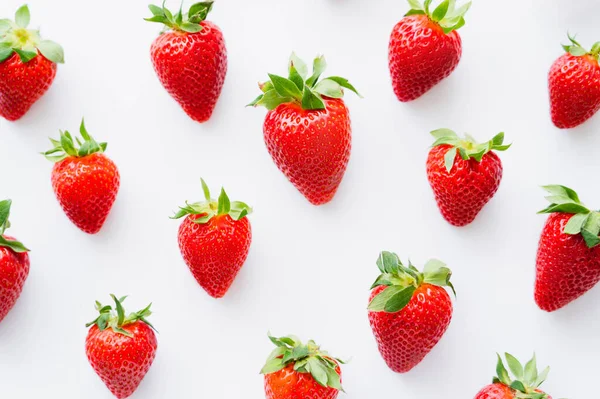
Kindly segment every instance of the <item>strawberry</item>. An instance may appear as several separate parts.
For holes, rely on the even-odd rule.
[[[187,13],[183,13],[181,9],[174,15],[167,8],[150,5],[149,8],[154,16],[145,20],[166,25],[165,31],[153,42],[151,49],[151,56],[155,71],[162,84],[170,95],[178,102],[186,113],[194,120],[201,123],[209,120],[213,112],[222,90],[227,70],[227,52],[223,35],[220,29],[213,23],[205,20],[213,5],[213,1],[207,1],[193,4]]]
[[[418,0],[409,0],[411,9],[392,31],[389,46],[389,65],[394,92],[400,101],[405,102],[411,101],[421,96],[453,72],[459,63],[462,53],[462,42],[457,30],[465,24],[464,16],[470,7],[470,2],[456,9],[454,0],[444,0],[432,13],[429,8],[433,0],[425,0],[424,5]]]
[[[35,102],[39,100],[51,86],[57,71],[57,63],[64,63],[64,53],[62,47],[56,43],[48,40],[42,40],[38,30],[27,29],[30,21],[30,15],[29,8],[25,5],[17,10],[14,22],[7,19],[0,19],[0,116],[10,121],[16,121],[25,115]]]
[[[421,274],[410,262],[408,267],[404,266],[396,254],[385,251],[381,252],[376,264],[382,273],[371,287],[370,302],[368,316],[380,353],[390,369],[398,373],[406,373],[418,365],[440,340],[450,324],[453,312],[453,307],[450,297],[443,287],[450,287],[454,292],[454,288],[450,280],[451,272],[442,261],[433,259],[427,262]]]
[[[0,201],[0,323],[13,307],[21,294],[24,284],[28,276],[30,267],[30,262],[27,248],[20,242],[9,236],[5,235],[5,231],[10,227],[9,218],[12,201],[10,200]]]
[[[539,387],[545,380],[549,371],[548,367],[540,374],[538,374],[536,358],[535,356],[524,366],[512,355],[506,353],[505,355],[509,368],[516,378],[513,381],[504,365],[502,358],[498,354],[497,372],[497,376],[493,378],[493,383],[485,387],[476,395],[474,399],[552,399],[552,397],[539,389]]]
[[[305,345],[295,336],[277,338],[268,336],[276,347],[269,356],[265,365],[261,371],[264,376],[264,383],[266,399],[334,399],[338,397],[339,391],[343,391],[341,384],[341,371],[340,364],[345,363],[339,359],[331,357],[327,352],[321,350],[319,346],[312,340]]]
[[[96,319],[85,326],[89,328],[85,346],[87,358],[94,370],[113,394],[120,399],[126,398],[132,395],[138,387],[154,361],[157,348],[157,340],[151,324],[147,321],[147,317],[151,315],[150,304],[144,309],[126,316],[122,303],[126,297],[118,299],[113,295],[111,296],[115,303],[116,315],[110,305],[104,306],[96,300],[96,308],[100,314]]]
[[[87,233],[94,234],[99,232],[109,214],[117,195],[120,183],[120,176],[116,166],[109,158],[104,155],[107,145],[106,143],[97,143],[88,133],[82,120],[80,131],[83,141],[76,138],[78,149],[69,131],[60,132],[60,141],[50,139],[54,148],[44,153],[47,159],[55,163],[52,172],[52,185],[57,198],[61,206],[68,217],[78,228]]]
[[[201,179],[202,186],[205,198],[205,202],[187,203],[171,218],[177,219],[185,217],[179,228],[178,239],[181,254],[193,275],[202,288],[210,295],[215,298],[221,298],[226,294],[247,258],[252,238],[250,222],[246,216],[252,212],[252,208],[240,201],[230,201],[223,187],[217,202],[211,198],[209,189],[205,182]]]
[[[583,295],[597,284],[600,278],[600,213],[589,209],[581,203],[576,192],[567,187],[556,185],[543,187],[551,195],[546,197],[551,204],[539,213],[550,213],[542,231],[537,254],[536,266],[535,297],[536,302],[541,309],[546,311],[551,312],[563,307]]]
[[[351,149],[351,126],[349,112],[342,98],[346,88],[358,94],[355,88],[344,78],[334,76],[318,81],[326,66],[325,58],[321,56],[314,60],[312,76],[308,76],[308,69],[305,63],[293,53],[289,63],[289,78],[269,74],[270,80],[259,85],[263,93],[249,105],[266,107],[269,111],[266,116],[263,129],[266,146],[276,165],[300,192],[314,205],[319,205],[329,202],[334,196],[346,171]]]
[[[458,137],[456,133],[448,129],[439,129],[431,133],[436,140],[432,146],[427,159],[427,176],[434,193],[437,204],[444,218],[451,224],[455,226],[464,226],[472,222],[477,215],[498,190],[502,176],[503,170],[501,161],[493,151],[505,151],[511,145],[503,145],[504,133],[500,133],[488,142],[479,144],[470,135],[465,135],[464,139]]]
[[[600,108],[600,66],[598,62],[600,51],[600,42],[595,43],[590,52],[583,48],[573,37],[569,36],[570,45],[562,45],[566,52],[553,63],[549,73],[548,82],[551,110],[551,117],[554,124],[559,128],[564,129],[576,127],[591,118]]]

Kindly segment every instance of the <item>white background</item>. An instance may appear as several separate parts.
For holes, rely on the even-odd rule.
[[[84,353],[85,323],[95,318],[94,300],[108,301],[108,294],[130,295],[125,308],[134,311],[154,301],[152,321],[160,332],[157,359],[134,398],[263,398],[262,378],[258,373],[271,348],[266,332],[313,338],[336,356],[353,359],[344,369],[345,398],[403,397],[408,399],[469,398],[490,381],[495,369],[495,352],[509,351],[526,361],[535,349],[541,366],[553,366],[545,389],[555,397],[586,398],[597,372],[600,287],[556,314],[545,314],[533,304],[533,282],[537,240],[546,216],[535,214],[546,205],[539,185],[553,183],[572,186],[592,206],[600,206],[597,177],[600,116],[569,132],[554,128],[548,115],[547,72],[570,29],[588,47],[599,38],[597,4],[592,0],[548,0],[476,1],[462,30],[464,57],[453,75],[416,102],[401,104],[394,97],[388,77],[387,52],[389,33],[408,8],[401,0],[256,0],[218,0],[210,17],[225,33],[229,55],[229,69],[222,97],[210,122],[200,125],[188,118],[162,88],[153,71],[148,50],[161,27],[141,20],[149,14],[145,1],[101,2],[73,0],[31,0],[32,26],[43,26],[42,35],[63,44],[67,56],[50,91],[23,119],[15,123],[0,121],[0,197],[14,199],[11,232],[31,248],[31,272],[19,302],[0,326],[0,390],[4,398],[68,398],[107,399],[112,397],[88,364]],[[333,202],[323,207],[312,207],[275,168],[262,142],[264,110],[243,107],[259,93],[256,84],[269,72],[283,74],[292,49],[308,61],[319,52],[327,55],[330,74],[345,76],[364,94],[364,100],[347,93],[353,124],[353,151],[347,174]],[[378,273],[374,262],[382,249],[392,250],[420,265],[433,256],[448,262],[458,294],[453,321],[445,337],[423,363],[406,376],[390,372],[378,354],[366,316],[368,288]],[[225,299],[213,300],[197,285],[178,253],[177,222],[167,218],[186,200],[202,199],[199,177],[203,176],[215,191],[224,184],[232,199],[244,200],[256,209],[250,217],[254,233],[250,257]],[[471,226],[455,229],[441,218],[426,179],[425,160],[431,140],[428,131],[447,126],[485,141],[501,130],[515,146],[501,156],[506,171],[500,190]],[[94,138],[109,142],[107,154],[119,167],[123,183],[113,210],[101,233],[91,237],[76,229],[63,214],[49,184],[52,165],[38,153],[51,147],[47,136],[57,137],[59,128],[76,131],[83,115]],[[22,1],[2,0],[0,16],[12,16]]]

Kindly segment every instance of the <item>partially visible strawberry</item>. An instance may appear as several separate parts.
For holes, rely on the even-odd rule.
[[[39,100],[49,88],[55,77],[58,63],[64,63],[64,53],[61,46],[49,40],[42,40],[38,30],[27,29],[30,21],[30,13],[28,8],[25,4],[17,10],[14,22],[7,19],[0,20],[0,116],[10,121],[16,121],[26,114],[33,104]]]
[[[201,123],[210,119],[222,90],[227,71],[227,52],[223,35],[220,29],[213,23],[205,20],[213,5],[213,0],[193,4],[187,13],[183,13],[181,9],[175,15],[163,6],[149,5],[153,17],[145,19],[149,21],[165,24],[165,29],[152,45],[151,50],[151,56],[155,71],[162,84],[168,92],[181,106],[186,113],[194,120]]]
[[[0,323],[13,307],[21,294],[24,284],[29,274],[30,262],[27,248],[21,243],[12,237],[5,235],[5,231],[10,227],[9,217],[12,200],[4,200],[0,202]]]
[[[269,356],[265,365],[261,371],[264,376],[264,386],[267,399],[334,399],[338,397],[339,391],[343,391],[341,384],[341,371],[340,364],[345,363],[339,359],[331,357],[327,352],[321,350],[319,346],[312,340],[305,345],[295,336],[277,338],[269,336],[270,340],[275,344],[276,348]]]
[[[221,298],[226,294],[247,258],[252,238],[250,220],[246,217],[253,209],[241,201],[230,201],[223,187],[217,202],[211,198],[209,189],[205,182],[201,181],[206,202],[188,203],[174,215],[173,219],[185,218],[179,228],[178,239],[180,250],[185,262],[201,287],[210,295],[215,298]]]
[[[73,138],[68,131],[60,132],[60,141],[50,139],[54,148],[44,153],[47,159],[55,163],[52,172],[52,185],[58,201],[68,217],[78,228],[87,233],[92,234],[98,233],[106,220],[116,198],[120,184],[120,175],[114,162],[104,155],[108,143],[97,143],[88,133],[82,120],[80,131],[83,141],[76,137],[74,142]]]
[[[140,311],[126,315],[122,303],[126,297],[117,299],[114,295],[110,295],[115,303],[116,315],[110,305],[104,306],[96,300],[96,308],[100,314],[95,320],[85,325],[90,328],[86,339],[85,348],[87,357],[92,367],[108,388],[117,398],[122,399],[131,396],[136,390],[153,363],[157,348],[157,340],[151,324],[147,321],[147,317],[151,315],[150,305]]]
[[[514,381],[510,376],[504,365],[502,358],[498,355],[497,372],[497,376],[493,378],[493,383],[485,387],[476,395],[474,399],[552,399],[552,397],[539,389],[539,387],[545,380],[549,371],[548,367],[539,375],[535,356],[524,366],[512,355],[506,353],[505,355],[509,368],[516,378]]]
[[[550,312],[560,309],[581,296],[594,287],[600,280],[600,212],[590,210],[580,201],[576,192],[567,187],[556,185],[543,187],[551,195],[545,198],[552,203],[539,213],[550,213],[543,229],[539,243],[536,264],[535,297],[536,302],[541,309]]]
[[[439,129],[431,133],[436,140],[429,153],[427,161],[427,176],[434,193],[437,204],[444,218],[451,224],[457,226],[464,226],[472,222],[487,203],[494,195],[499,187],[503,172],[502,164],[498,156],[492,151],[505,151],[511,145],[503,145],[504,133],[500,133],[488,142],[480,144],[467,134],[464,139],[458,137],[456,133],[448,129]]]
[[[396,254],[384,251],[380,254],[377,263],[381,273],[371,288],[369,311],[368,316],[380,353],[390,369],[398,373],[406,373],[419,364],[440,340],[450,324],[453,312],[453,304],[444,287],[454,288],[450,282],[451,272],[442,261],[433,259],[427,262],[422,273],[411,264],[404,266]]]
[[[457,30],[465,24],[464,16],[470,7],[471,1],[456,10],[455,1],[445,0],[431,13],[430,6],[433,0],[426,0],[423,5],[417,0],[409,0],[411,9],[406,15],[394,28],[391,34],[389,46],[389,65],[394,92],[400,101],[405,102],[411,101],[421,96],[453,72],[458,65],[462,52],[462,42]]]
[[[573,37],[569,35],[570,45],[562,45],[566,52],[553,63],[549,73],[548,82],[552,121],[559,128],[565,129],[576,127],[591,118],[600,108],[600,66],[598,60],[600,52],[600,42],[595,43],[590,52],[583,48]]]
[[[270,80],[259,85],[262,92],[249,106],[265,106],[269,111],[265,119],[263,128],[265,144],[275,164],[301,193],[314,205],[321,205],[332,200],[344,176],[349,160],[351,148],[351,126],[349,112],[342,98],[346,88],[358,94],[355,88],[344,78],[334,76],[318,81],[327,66],[323,55],[314,59],[313,72],[309,77],[307,65],[293,53],[289,63],[289,77],[285,78],[277,75],[269,74]]]

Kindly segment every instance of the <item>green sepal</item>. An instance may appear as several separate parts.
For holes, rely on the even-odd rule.
[[[538,392],[541,385],[546,379],[550,369],[548,367],[538,374],[536,358],[535,354],[524,366],[513,356],[508,353],[504,353],[508,367],[514,378],[513,379],[504,364],[502,357],[498,354],[497,356],[496,375],[493,379],[493,383],[498,383],[506,385],[516,391],[515,398],[524,399],[548,399],[549,397],[545,392]]]
[[[199,32],[203,29],[201,22],[205,20],[212,9],[214,1],[209,1],[199,2],[192,5],[187,12],[183,12],[182,8],[179,9],[177,13],[173,14],[164,4],[162,6],[150,5],[148,6],[153,16],[145,19],[146,21],[160,23],[171,29],[191,33],[195,33]]]
[[[452,274],[450,270],[443,262],[433,259],[428,261],[424,267],[423,272],[419,272],[417,268],[409,262],[408,266],[403,265],[397,254],[387,251],[382,251],[379,256],[376,263],[381,273],[371,286],[371,290],[380,286],[386,286],[386,288],[376,295],[371,301],[368,307],[369,311],[378,312],[397,313],[407,306],[413,296],[415,291],[424,283],[444,287],[448,287],[456,294],[453,286],[450,280]]]
[[[269,334],[269,338],[276,347],[271,353],[261,371],[265,375],[275,373],[293,364],[294,371],[299,373],[310,374],[315,381],[320,385],[324,387],[328,387],[344,392],[341,383],[341,377],[337,370],[340,364],[345,364],[341,359],[331,357],[327,352],[322,350],[314,341],[310,340],[307,344],[303,344],[298,337],[292,335],[284,337],[274,337]]]
[[[17,10],[14,21],[7,19],[0,19],[0,63],[9,58],[13,54],[17,54],[22,62],[26,63],[37,57],[39,52],[46,58],[55,63],[64,63],[64,49],[58,44],[49,40],[42,40],[38,30],[28,29],[30,18],[30,12],[28,6],[24,5]]]
[[[418,0],[407,0],[411,8],[406,14],[405,16],[417,15],[427,15],[429,19],[439,24],[443,31],[447,34],[459,29],[466,24],[464,17],[472,5],[470,1],[457,8],[455,0],[443,0],[432,12],[430,8],[432,0],[426,0],[423,4]]]
[[[94,320],[86,324],[86,328],[96,324],[100,331],[103,331],[109,328],[113,330],[116,333],[131,337],[132,335],[127,331],[123,327],[138,321],[145,323],[155,331],[157,330],[154,327],[147,319],[152,313],[150,309],[152,304],[151,303],[145,308],[137,312],[131,313],[127,315],[122,304],[127,297],[126,296],[119,298],[112,294],[111,297],[115,303],[115,308],[109,305],[104,306],[98,301],[95,302],[96,309],[99,313],[99,316]]]
[[[499,133],[489,141],[484,143],[479,143],[468,134],[463,138],[459,137],[455,132],[449,129],[443,128],[432,131],[431,134],[435,140],[431,147],[443,145],[450,145],[451,147],[444,157],[445,167],[448,173],[450,173],[454,165],[457,152],[463,160],[475,159],[479,163],[485,155],[491,151],[504,151],[510,148],[511,144],[504,145],[504,132]]]
[[[362,97],[353,85],[345,78],[334,76],[319,80],[326,67],[326,62],[324,56],[319,56],[313,61],[313,73],[308,78],[308,66],[293,52],[288,63],[288,78],[277,75],[269,74],[270,81],[258,84],[262,93],[247,106],[264,106],[270,111],[285,103],[296,103],[306,110],[321,110],[326,108],[323,96],[331,98],[343,98],[345,88],[350,90]]]
[[[16,240],[10,240],[5,238],[4,235],[5,232],[10,226],[9,218],[10,214],[10,209],[12,204],[12,200],[8,199],[6,200],[0,201],[0,247],[4,247],[9,248],[15,252],[18,253],[28,252],[29,250],[20,242]]]
[[[573,235],[581,234],[588,247],[592,248],[600,244],[600,212],[591,210],[581,202],[577,193],[573,190],[567,187],[559,185],[550,185],[541,187],[551,195],[544,197],[551,203],[546,208],[538,212],[539,214],[548,213],[567,213],[573,215],[566,224],[563,233]]]
[[[83,140],[79,140],[77,137],[74,139],[68,131],[60,131],[60,140],[55,140],[50,138],[53,148],[41,154],[49,160],[53,162],[59,162],[69,157],[81,158],[96,153],[104,153],[108,145],[105,142],[99,143],[88,133],[83,118],[80,127],[80,134]]]
[[[563,44],[562,46],[565,51],[570,54],[578,57],[582,56],[589,55],[593,57],[598,60],[600,52],[600,42],[597,42],[593,45],[591,50],[589,51],[582,46],[576,39],[575,37],[568,33],[569,44]]]
[[[252,213],[252,208],[245,203],[240,201],[231,201],[222,187],[220,193],[218,200],[213,200],[210,196],[210,191],[205,181],[201,179],[202,188],[204,193],[205,201],[193,203],[186,202],[185,206],[181,207],[170,219],[178,219],[190,215],[199,215],[200,217],[193,219],[194,223],[205,224],[213,218],[220,215],[229,215],[233,220],[238,221]]]

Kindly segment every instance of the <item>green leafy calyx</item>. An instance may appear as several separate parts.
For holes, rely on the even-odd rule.
[[[152,313],[150,309],[152,304],[150,304],[145,308],[137,312],[126,315],[125,310],[122,304],[127,297],[118,298],[111,293],[111,297],[115,303],[115,307],[114,311],[111,305],[104,306],[98,301],[96,301],[95,306],[99,313],[99,316],[93,321],[86,324],[86,328],[95,324],[102,331],[110,328],[116,333],[122,334],[131,337],[132,335],[122,327],[140,321],[146,324],[155,330],[151,323],[147,319]]]
[[[408,0],[409,4],[411,8],[405,16],[416,15],[427,15],[429,19],[435,22],[443,29],[444,33],[448,34],[453,31],[458,29],[465,25],[465,21],[464,17],[471,5],[470,1],[460,7],[456,7],[456,0],[443,0],[433,11],[431,7],[432,0],[426,0],[422,4],[420,0]]]
[[[49,138],[54,147],[50,150],[42,153],[47,159],[53,162],[59,162],[69,157],[84,157],[94,153],[103,153],[107,147],[107,143],[97,143],[87,131],[85,125],[83,118],[80,127],[81,140],[77,137],[74,139],[68,131],[60,131],[60,140],[56,140]]]
[[[247,106],[265,106],[269,111],[285,103],[296,103],[306,110],[321,110],[326,108],[323,97],[340,98],[344,96],[344,88],[348,89],[360,96],[354,86],[345,78],[334,76],[319,80],[326,68],[326,62],[324,56],[318,56],[313,63],[313,70],[310,76],[307,65],[292,52],[289,63],[289,74],[288,78],[269,73],[270,80],[264,83],[260,83],[259,87],[262,93]]]
[[[270,339],[276,347],[269,356],[264,367],[261,371],[261,374],[271,374],[279,371],[292,364],[295,372],[302,373],[306,373],[311,375],[318,384],[324,387],[330,387],[338,390],[343,391],[341,384],[341,376],[337,370],[340,364],[345,364],[339,359],[330,357],[327,352],[321,350],[319,346],[312,340],[305,345],[296,337],[291,335],[286,337],[276,338],[269,335]]]
[[[13,202],[9,199],[0,201],[0,247],[4,247],[9,248],[15,252],[19,253],[28,252],[29,250],[20,242],[15,240],[11,240],[4,237],[4,233],[10,226],[9,218],[10,214],[10,209]]]
[[[498,354],[497,372],[497,376],[493,378],[493,383],[500,383],[505,385],[516,391],[515,398],[530,399],[546,399],[550,397],[547,394],[540,391],[539,387],[546,379],[550,369],[548,367],[540,373],[538,373],[535,353],[532,359],[527,362],[524,367],[513,355],[506,353],[505,355],[508,366],[515,379],[512,379],[504,364],[502,358]]]
[[[243,202],[239,201],[230,201],[228,196],[222,187],[219,197],[217,201],[211,198],[210,190],[204,180],[201,179],[202,188],[206,201],[193,203],[186,202],[185,206],[180,208],[171,219],[178,219],[188,215],[200,215],[192,221],[203,225],[216,216],[223,215],[229,215],[233,220],[237,221],[245,217],[252,212],[252,208]]]
[[[442,287],[449,287],[456,294],[453,286],[450,280],[452,274],[450,269],[441,261],[434,259],[427,261],[422,273],[409,262],[408,266],[403,265],[397,254],[390,252],[382,251],[376,263],[381,273],[371,287],[371,289],[381,286],[387,287],[374,297],[369,305],[368,310],[375,312],[380,312],[395,313],[401,311],[404,307],[408,305],[416,290],[424,283],[430,284]]]
[[[453,167],[457,152],[463,160],[475,159],[477,162],[481,162],[482,158],[488,153],[493,150],[498,151],[506,151],[512,144],[504,145],[504,133],[499,133],[490,141],[483,143],[478,143],[474,138],[466,134],[464,138],[460,138],[454,131],[445,128],[432,131],[431,134],[435,139],[432,147],[443,145],[450,145],[451,147],[444,157],[446,170],[449,174]]]
[[[209,1],[199,2],[192,5],[187,12],[183,12],[181,6],[178,12],[174,14],[165,7],[165,3],[163,2],[162,6],[150,5],[148,6],[153,15],[152,17],[144,19],[147,21],[164,24],[166,29],[170,29],[190,33],[195,33],[200,32],[203,28],[201,22],[205,20],[208,14],[212,9],[214,1]]]
[[[590,249],[600,244],[600,212],[588,209],[580,200],[576,192],[568,187],[557,185],[549,185],[541,187],[551,195],[545,197],[550,203],[550,205],[537,213],[564,213],[573,214],[565,226],[564,231],[565,234],[574,235],[581,234]]]
[[[39,30],[28,29],[30,18],[30,14],[28,6],[24,5],[17,10],[14,21],[9,19],[0,19],[0,62],[6,61],[14,52],[18,55],[23,63],[27,63],[36,57],[40,53],[49,60],[56,63],[64,63],[64,52],[62,47],[58,44],[49,40],[43,40],[40,35]]]
[[[597,42],[593,45],[591,50],[589,51],[582,46],[576,39],[575,36],[568,34],[568,36],[570,43],[562,46],[565,51],[570,54],[574,56],[584,56],[589,55],[598,60],[600,52],[600,42]]]

